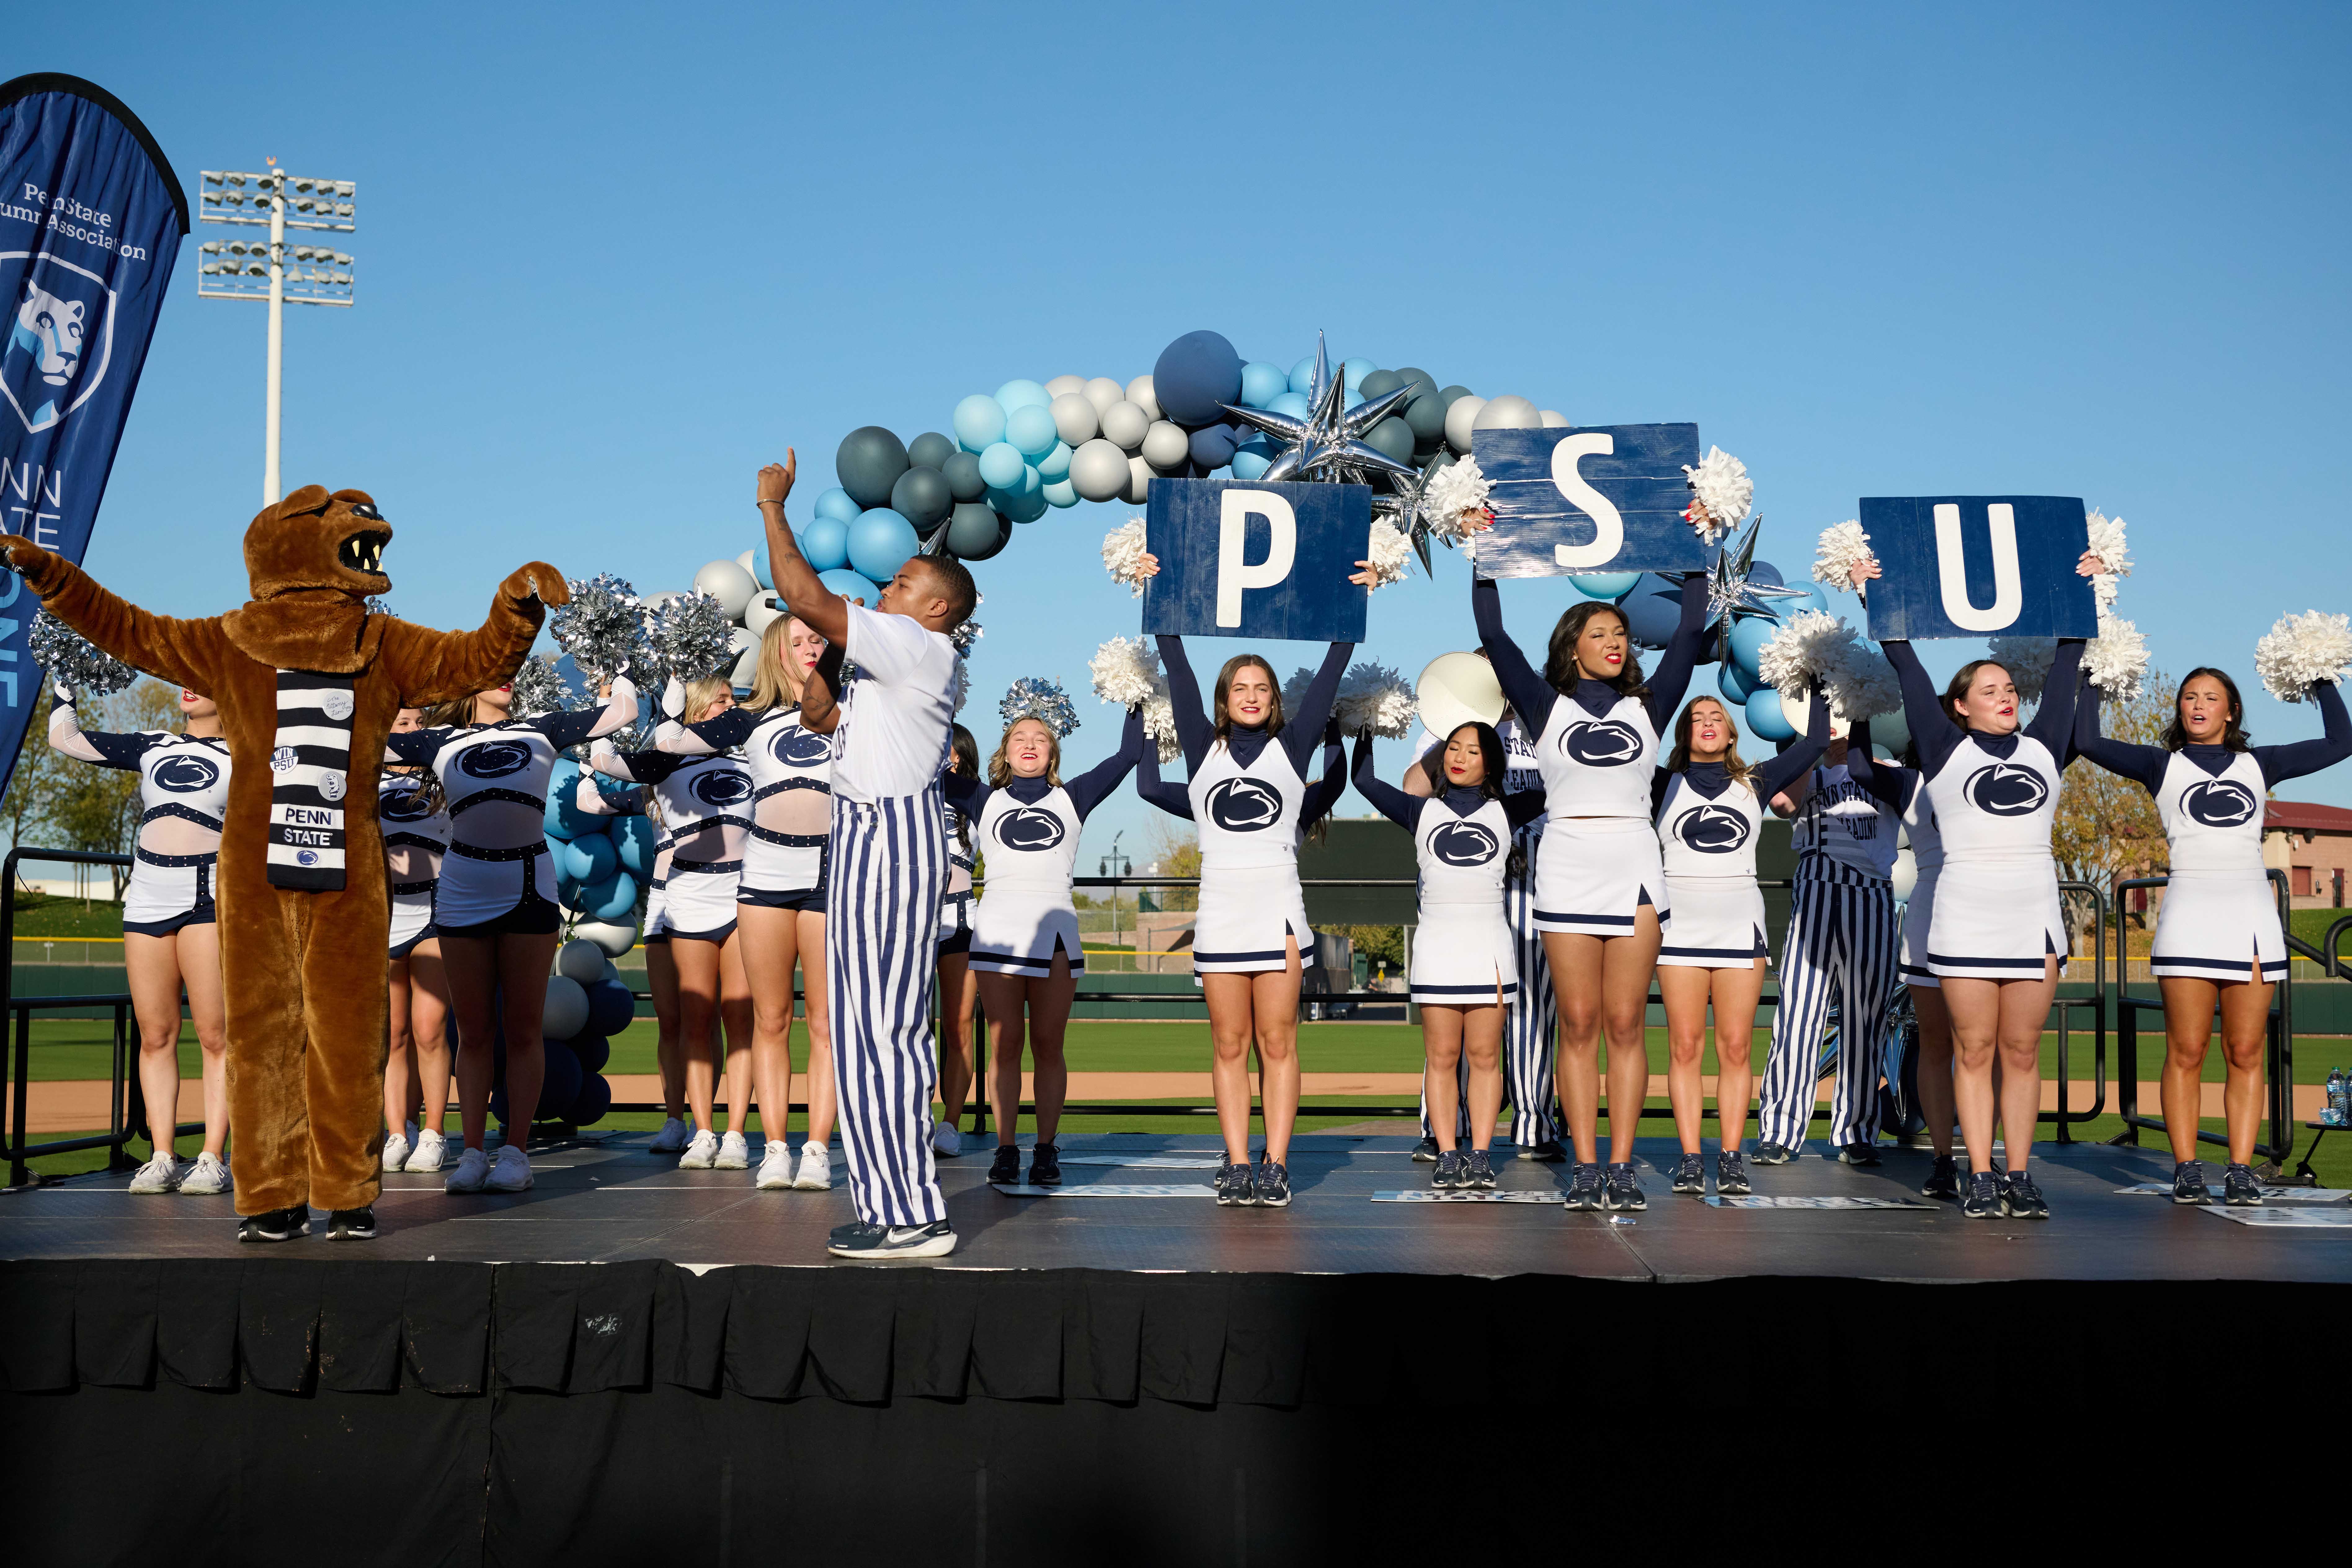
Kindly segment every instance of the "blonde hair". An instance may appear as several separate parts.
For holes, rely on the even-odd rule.
[[[1012,730],[1024,722],[1034,721],[1045,729],[1048,736],[1047,764],[1045,775],[1049,787],[1060,787],[1063,782],[1058,771],[1061,759],[1059,738],[1053,726],[1037,714],[1021,714],[1008,726],[987,766],[987,781],[992,788],[1004,788],[1014,776],[1008,759],[1009,740]]]
[[[787,613],[777,616],[761,632],[759,654],[751,690],[741,706],[755,710],[793,707],[800,703],[804,679],[803,672],[795,668],[790,653],[790,629],[798,618]]]
[[[722,699],[732,699],[732,683],[728,675],[712,675],[685,683],[685,703],[683,711],[688,722],[694,722],[710,716],[709,709]]]
[[[422,711],[422,726],[429,729],[467,727],[472,724],[477,693],[467,693],[425,708]]]

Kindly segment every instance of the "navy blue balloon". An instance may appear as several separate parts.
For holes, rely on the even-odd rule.
[[[635,1015],[635,1002],[627,984],[616,979],[601,979],[586,987],[589,1005],[588,1021],[584,1031],[587,1035],[609,1037],[619,1034],[632,1023]]]
[[[940,468],[959,449],[951,438],[938,432],[925,432],[916,437],[908,447],[909,461],[913,466]]]
[[[1217,423],[1224,417],[1223,405],[1240,401],[1243,362],[1229,342],[1220,333],[1200,330],[1180,337],[1161,352],[1152,373],[1152,394],[1166,418],[1190,428]]]
[[[593,1073],[601,1070],[609,1060],[611,1045],[609,1038],[600,1035],[584,1033],[569,1043],[571,1051],[577,1058],[583,1073]]]
[[[543,1054],[545,1070],[538,1114],[543,1117],[562,1115],[579,1093],[583,1074],[580,1059],[567,1044],[551,1041],[546,1043]]]
[[[919,533],[926,536],[947,518],[955,501],[949,482],[939,469],[925,466],[910,467],[894,484],[890,497],[890,509],[904,516]]]
[[[1760,560],[1751,561],[1748,576],[1751,582],[1776,587],[1784,586],[1784,578],[1780,570],[1770,563]]]
[[[1670,640],[1680,620],[1680,587],[1654,573],[1643,573],[1633,588],[1618,603],[1635,643],[1646,649],[1663,649]]]
[[[609,1110],[612,1101],[612,1090],[609,1081],[599,1073],[592,1073],[585,1076],[580,1091],[571,1106],[567,1119],[576,1127],[589,1126],[602,1120]]]
[[[865,510],[888,506],[892,486],[909,466],[908,451],[895,434],[881,426],[864,426],[848,433],[837,448],[835,469],[839,486]]]
[[[1204,470],[1224,468],[1231,460],[1236,445],[1235,432],[1230,424],[1212,424],[1192,431],[1190,439],[1190,455],[1192,462]]]
[[[981,472],[977,455],[967,452],[956,452],[941,465],[940,470],[949,486],[953,500],[957,502],[976,502],[983,499],[988,485]]]

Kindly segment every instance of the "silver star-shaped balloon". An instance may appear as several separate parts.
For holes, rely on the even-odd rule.
[[[1433,478],[1447,463],[1447,456],[1441,451],[1410,479],[1391,479],[1399,487],[1392,496],[1375,496],[1371,506],[1375,515],[1387,517],[1399,531],[1407,533],[1427,574],[1434,577],[1428,541],[1432,531],[1427,515],[1423,511],[1427,488]],[[1452,548],[1452,539],[1444,541]]]
[[[1295,480],[1368,484],[1374,474],[1408,481],[1417,477],[1418,470],[1386,455],[1362,439],[1363,435],[1413,396],[1411,384],[1346,408],[1344,364],[1336,375],[1330,367],[1324,335],[1318,331],[1315,367],[1307,396],[1310,415],[1303,420],[1292,416],[1235,405],[1223,405],[1230,414],[1273,437],[1284,447],[1261,477],[1264,481]]]
[[[1751,581],[1750,574],[1762,520],[1759,514],[1750,524],[1736,547],[1727,543],[1706,572],[1708,579],[1708,616],[1717,634],[1717,660],[1730,660],[1729,636],[1738,616],[1778,616],[1769,601],[1809,598],[1809,593]]]

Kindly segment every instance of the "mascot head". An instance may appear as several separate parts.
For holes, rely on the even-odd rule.
[[[394,533],[366,493],[353,489],[329,492],[320,485],[302,487],[257,514],[246,533],[244,550],[253,599],[265,600],[291,592],[326,590],[361,600],[390,591],[390,579],[380,570],[383,554]]]

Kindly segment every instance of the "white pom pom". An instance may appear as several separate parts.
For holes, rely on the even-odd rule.
[[[1433,533],[1457,543],[1475,532],[1492,488],[1474,457],[1465,456],[1433,475],[1424,491],[1421,509]]]
[[[2081,665],[2090,681],[2110,699],[2126,701],[2138,694],[2149,658],[2145,639],[2132,622],[2103,614],[2098,620],[2098,636],[2085,646]]]
[[[1856,521],[1850,520],[1823,530],[1817,543],[1816,557],[1811,574],[1815,580],[1841,590],[1851,590],[1853,586],[1851,574],[1854,567],[1876,559],[1870,546],[1870,537]]]
[[[1371,526],[1369,540],[1368,559],[1374,575],[1374,588],[1402,581],[1414,554],[1406,534],[1388,521],[1375,519]]]
[[[1415,716],[1414,692],[1396,670],[1369,660],[1353,665],[1342,678],[1332,713],[1344,735],[1369,729],[1373,734],[1387,738],[1403,738]]]
[[[1841,659],[1853,635],[1842,619],[1818,611],[1805,610],[1780,625],[1759,653],[1759,672],[1763,683],[1790,695],[1812,689]]]
[[[1147,552],[1145,519],[1136,517],[1104,536],[1101,552],[1106,569],[1114,581],[1129,586],[1133,596],[1141,597],[1147,579],[1140,570],[1142,558]]]
[[[1142,708],[1146,733],[1155,743],[1159,762],[1164,765],[1181,755],[1181,748],[1173,720],[1171,698],[1163,693],[1148,700]]]
[[[1305,667],[1297,667],[1282,684],[1280,695],[1282,709],[1286,715],[1296,714],[1303,703],[1307,689],[1311,683],[1315,672]]]
[[[1701,515],[1687,514],[1703,542],[1711,545],[1728,533],[1747,514],[1752,501],[1754,485],[1743,462],[1712,445],[1706,457],[1696,466],[1684,465],[1689,489],[1696,494]]]
[[[1989,639],[1989,657],[2011,675],[2020,703],[2039,702],[2056,652],[2055,638],[2004,636]]]
[[[2111,520],[2094,508],[2087,515],[2089,550],[2100,559],[2104,569],[2091,577],[2096,605],[2103,616],[2111,610],[2116,599],[2118,578],[2131,574],[2131,563],[2126,544],[2126,523],[2119,518]]]
[[[2320,682],[2338,683],[2352,663],[2352,620],[2344,615],[2328,616],[2315,610],[2282,617],[2256,646],[2256,668],[2266,689],[2282,702],[2302,702],[2311,687]]]
[[[1119,708],[1131,708],[1147,703],[1156,695],[1165,695],[1166,688],[1157,651],[1146,638],[1115,637],[1101,645],[1088,663],[1095,692],[1102,701]]]
[[[1845,722],[1901,711],[1902,700],[1899,683],[1891,663],[1881,653],[1864,644],[1858,636],[1848,644],[1838,665],[1827,672],[1824,679],[1830,699],[1832,718]]]

